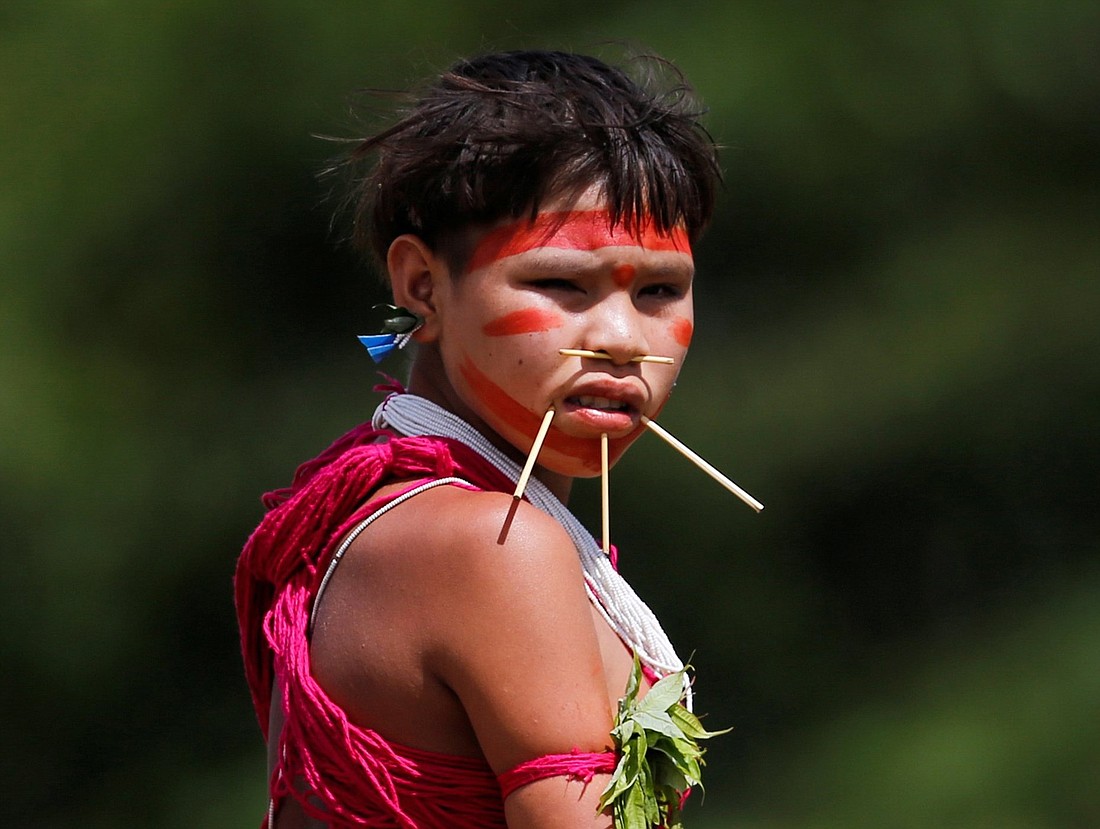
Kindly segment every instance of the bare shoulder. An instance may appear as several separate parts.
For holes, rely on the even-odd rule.
[[[440,486],[422,493],[379,517],[367,531],[356,538],[340,566],[340,580],[365,581],[374,594],[388,585],[415,586],[416,594],[425,599],[438,591],[460,602],[466,595],[460,588],[501,589],[518,581],[542,581],[560,578],[562,585],[576,589],[583,585],[580,566],[570,537],[557,521],[526,502],[515,503],[509,494],[474,490],[456,486]]]
[[[581,567],[571,539],[559,522],[524,501],[516,506],[509,495],[442,487],[424,494],[422,505],[431,518],[401,530],[403,536],[432,549],[412,565],[425,605],[423,611],[425,662],[433,673],[459,697],[491,765],[500,772],[530,757],[572,749],[600,750],[607,744],[611,715],[603,663]],[[511,517],[506,534],[500,531]]]
[[[557,521],[526,502],[516,503],[509,494],[469,490],[449,485],[428,491],[386,516],[371,544],[376,545],[373,555],[384,557],[391,574],[407,587],[413,584],[422,602],[419,612],[421,631],[433,630],[444,650],[454,653],[456,642],[468,630],[504,629],[530,636],[543,624],[553,624],[565,612],[575,612],[589,625],[582,569],[570,536]]]
[[[368,631],[377,638],[379,623],[402,639],[402,647],[413,645],[422,652],[436,647],[445,652],[455,652],[455,640],[472,628],[493,627],[506,622],[509,631],[537,625],[569,607],[576,611],[587,607],[582,570],[570,537],[559,523],[527,502],[516,503],[509,494],[466,489],[458,486],[439,486],[424,492],[380,516],[366,531],[357,536],[344,556],[318,611],[319,628],[335,627],[338,636],[351,642],[360,639],[356,631]]]
[[[438,488],[420,496],[421,502],[415,516],[408,516],[414,523],[392,528],[409,541],[435,552],[427,556],[427,563],[455,570],[458,578],[484,578],[501,572],[510,577],[521,577],[524,570],[535,570],[545,576],[547,568],[573,576],[581,572],[571,538],[557,521],[525,501],[517,502],[506,493],[477,491],[451,486]]]

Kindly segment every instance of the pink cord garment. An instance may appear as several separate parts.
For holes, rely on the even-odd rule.
[[[455,456],[462,457],[467,479],[484,488],[507,488],[507,478],[474,453],[457,443],[437,438],[398,438],[364,424],[345,435],[317,458],[299,467],[292,486],[263,496],[269,511],[247,542],[239,560],[235,580],[236,601],[246,675],[260,723],[266,737],[273,673],[273,657],[263,633],[264,620],[274,607],[277,593],[295,586],[314,591],[338,539],[351,529],[355,514],[374,490],[387,483],[418,478],[448,477],[455,471]],[[392,438],[386,443],[376,443],[379,438]]]
[[[589,783],[596,774],[606,773],[611,774],[615,769],[618,759],[615,752],[583,753],[576,750],[568,754],[546,755],[529,760],[498,776],[502,798],[506,798],[518,789],[536,781],[553,777],[563,776]]]
[[[293,796],[305,813],[335,827],[403,827],[407,829],[501,829],[505,826],[501,785],[483,759],[451,756],[392,744],[376,732],[353,724],[311,676],[308,633],[309,613],[326,564],[341,539],[361,517],[363,502],[379,487],[390,482],[460,475],[480,488],[511,492],[512,482],[464,444],[440,438],[400,437],[362,425],[344,436],[318,458],[300,467],[290,488],[264,496],[270,511],[249,539],[238,563],[235,586],[245,670],[262,730],[267,737],[273,681],[280,684],[284,721],[279,737],[279,765],[271,779],[271,795],[276,805]],[[584,778],[614,764],[614,755],[563,755],[572,758],[562,765],[542,757],[513,771],[525,782],[562,773]]]

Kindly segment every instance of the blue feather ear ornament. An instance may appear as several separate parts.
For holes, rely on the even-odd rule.
[[[384,309],[387,315],[381,326],[381,334],[359,335],[358,339],[367,350],[374,362],[379,363],[393,351],[404,348],[410,340],[412,336],[423,324],[423,318],[405,308],[391,305],[374,305],[373,309]]]

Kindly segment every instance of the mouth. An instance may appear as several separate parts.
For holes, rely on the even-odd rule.
[[[619,412],[630,411],[633,407],[624,401],[603,397],[583,395],[566,398],[566,403],[577,408],[593,409],[603,411]]]
[[[640,423],[641,409],[637,402],[629,399],[629,395],[612,397],[598,394],[578,394],[565,397],[563,410],[586,432],[605,432],[614,436],[620,436],[633,430]]]

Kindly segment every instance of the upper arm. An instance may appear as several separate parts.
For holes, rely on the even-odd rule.
[[[462,701],[488,760],[497,774],[541,754],[600,750],[608,745],[612,716],[601,655],[584,586],[583,574],[570,538],[558,524],[526,503],[521,504],[503,544],[496,543],[511,498],[466,493],[440,512],[447,548],[439,553],[431,613],[432,643],[427,660],[439,677]]]
[[[582,572],[572,541],[558,523],[525,502],[520,504],[503,544],[497,541],[512,498],[494,493],[470,493],[453,490],[436,497],[440,519],[433,533],[444,547],[437,552],[430,596],[428,665],[459,698],[490,766],[498,774],[536,757],[573,751],[596,752],[609,748],[613,716],[604,667]],[[605,818],[597,817],[596,804],[603,782],[598,778],[589,785],[553,778],[519,789],[507,802],[510,826],[582,826],[585,819],[606,824]]]

